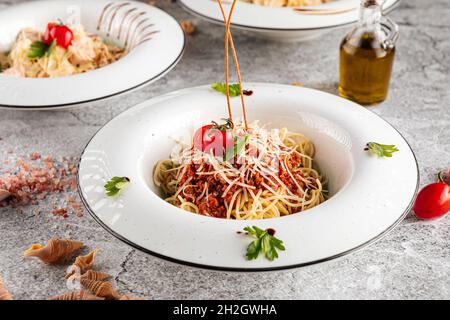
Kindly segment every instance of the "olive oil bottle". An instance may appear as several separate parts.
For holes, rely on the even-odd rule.
[[[383,0],[362,0],[361,5],[360,21],[357,25],[343,40],[340,47],[340,73],[339,94],[343,97],[365,105],[371,105],[383,102],[387,98],[395,54],[395,44],[398,37],[398,26],[390,19],[382,15],[382,6]]]

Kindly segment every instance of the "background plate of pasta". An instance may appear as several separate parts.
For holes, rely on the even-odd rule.
[[[132,90],[158,79],[173,68],[180,59],[184,50],[185,42],[184,34],[176,20],[161,10],[143,3],[131,1],[99,0],[95,1],[81,0],[50,0],[25,3],[0,11],[0,107],[31,109],[45,109],[67,107],[102,99]]]
[[[232,97],[230,105],[236,117],[223,121],[226,96],[208,86],[186,89],[154,98],[128,110],[106,124],[90,141],[83,152],[79,167],[79,193],[86,207],[95,220],[116,237],[142,251],[177,263],[210,269],[240,271],[266,271],[300,267],[329,260],[349,254],[378,240],[398,225],[409,211],[418,186],[417,162],[411,148],[397,130],[375,114],[356,104],[333,95],[310,89],[278,84],[244,83],[247,108],[245,120],[237,115],[240,105],[240,97]],[[248,227],[253,225],[282,239],[285,250],[279,252],[276,259],[245,259],[250,239]],[[400,150],[391,158],[379,158],[366,151],[368,141],[388,142]]]
[[[257,36],[280,41],[306,41],[317,37],[333,29],[354,23],[358,20],[360,0],[239,0],[231,24],[233,28],[245,30]],[[217,4],[217,0],[180,0],[181,5],[190,12],[214,23],[223,24],[222,16]],[[384,7],[385,12],[392,10],[401,0],[386,0]],[[232,1],[228,0],[221,0],[226,11],[230,9]],[[328,10],[335,11],[332,15]],[[321,14],[318,10],[323,10]]]

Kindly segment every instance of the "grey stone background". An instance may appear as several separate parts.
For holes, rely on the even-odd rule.
[[[450,216],[434,222],[420,222],[411,214],[389,236],[361,252],[328,263],[292,271],[260,274],[223,273],[194,269],[172,264],[139,252],[115,239],[94,222],[87,212],[81,219],[72,215],[67,219],[51,216],[49,202],[39,204],[42,214],[37,216],[33,213],[34,207],[12,208],[0,208],[0,272],[15,299],[43,299],[67,291],[63,277],[66,266],[46,266],[34,260],[24,260],[20,254],[33,242],[43,242],[54,236],[75,238],[84,241],[91,248],[100,248],[97,269],[112,274],[114,283],[121,292],[141,295],[155,299],[357,299],[387,299],[450,298]],[[435,173],[450,166],[450,73],[450,0],[404,0],[390,16],[401,25],[401,33],[393,78],[389,100],[372,110],[397,127],[412,145],[419,160],[422,186],[434,180]],[[122,111],[144,100],[184,87],[206,84],[219,80],[223,72],[222,55],[223,28],[194,17],[183,11],[177,4],[167,0],[158,0],[157,5],[180,20],[189,19],[197,25],[198,33],[190,38],[184,58],[166,77],[136,92],[76,109],[50,112],[33,112],[0,110],[0,160],[7,159],[7,150],[14,150],[14,154],[27,156],[33,151],[56,157],[78,157],[90,137],[107,121]],[[349,29],[340,29],[308,43],[278,43],[255,39],[239,32],[235,35],[245,81],[286,83],[301,82],[310,87],[336,93],[338,74],[338,49],[340,41]],[[0,0],[0,9],[21,1]]]

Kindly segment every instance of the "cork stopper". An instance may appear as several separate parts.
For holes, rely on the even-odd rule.
[[[378,6],[382,6],[384,4],[385,0],[362,0],[362,6],[367,8],[369,7]]]

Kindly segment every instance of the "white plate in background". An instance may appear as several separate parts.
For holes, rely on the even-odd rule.
[[[264,6],[243,2],[239,0],[234,11],[231,24],[232,27],[248,31],[257,36],[274,40],[285,41],[306,41],[317,37],[336,28],[348,25],[357,21],[359,17],[359,10],[360,0],[337,0],[314,7],[313,8],[335,9],[348,8],[355,8],[355,10],[339,14],[331,15],[308,15],[300,14],[291,7],[272,7]],[[190,12],[210,21],[214,23],[223,24],[223,19],[219,6],[216,1],[210,0],[180,0],[181,5]],[[394,8],[401,0],[387,0],[384,6],[384,12],[388,12]],[[231,1],[223,0],[224,9],[228,13]]]
[[[0,11],[0,51],[7,52],[21,29],[29,27],[44,31],[48,22],[62,20],[69,23],[73,20],[79,20],[87,32],[101,35],[122,44],[128,43],[132,50],[123,58],[105,67],[82,74],[56,78],[13,78],[0,75],[0,107],[18,108],[30,110],[59,108],[77,105],[110,97],[132,90],[156,80],[172,69],[181,58],[185,45],[185,36],[177,21],[162,10],[144,3],[131,1],[99,0],[47,0],[43,1],[35,1],[9,7]]]

